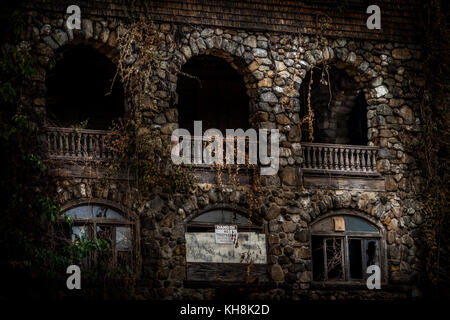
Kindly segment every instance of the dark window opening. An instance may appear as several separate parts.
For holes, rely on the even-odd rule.
[[[313,277],[314,281],[321,281],[325,280],[325,271],[323,244],[323,238],[321,237],[312,237],[312,255],[313,273]]]
[[[356,98],[356,103],[353,107],[349,115],[348,125],[350,129],[348,133],[349,144],[354,145],[367,145],[368,141],[367,133],[368,129],[367,124],[367,105],[365,101],[364,95],[361,91]]]
[[[200,55],[190,59],[183,67],[179,76],[177,85],[179,117],[179,127],[187,129],[193,134],[193,125],[195,120],[202,120],[203,130],[211,128],[219,129],[225,135],[225,129],[234,129],[241,128],[245,130],[249,128],[249,100],[246,92],[246,88],[242,76],[227,62],[223,59],[208,55]]]
[[[350,270],[350,278],[355,279],[362,279],[363,277],[362,251],[361,240],[354,239],[350,239],[352,240],[349,240],[349,248]]]
[[[68,127],[75,126],[87,121],[87,128],[94,129],[108,129],[116,118],[123,116],[124,112],[124,95],[122,86],[119,80],[116,80],[110,94],[111,84],[116,72],[116,66],[108,58],[89,46],[77,45],[64,52],[61,60],[57,62],[55,68],[49,72],[47,80],[47,112],[49,121],[55,123],[56,126]]]
[[[366,145],[368,141],[367,136],[367,104],[363,92],[358,88],[358,84],[346,72],[335,67],[331,66],[326,70],[320,67],[314,67],[312,74],[312,79],[310,101],[311,108],[314,114],[313,131],[314,142],[340,144]],[[311,71],[309,71],[304,79],[300,88],[300,118],[302,119],[308,115],[308,89],[311,77]],[[311,142],[309,134],[309,126],[307,122],[302,125],[302,140],[306,142]]]
[[[366,266],[367,267],[371,265],[378,264],[379,264],[379,247],[378,240],[370,239],[372,240],[365,240]]]

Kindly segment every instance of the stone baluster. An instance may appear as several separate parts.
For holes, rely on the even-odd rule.
[[[367,172],[367,162],[368,154],[367,150],[363,150],[362,153],[362,167],[363,171]]]
[[[340,155],[338,155],[339,149],[334,147],[333,148],[334,164],[334,169],[337,170],[339,169],[339,160],[338,156]]]
[[[312,154],[312,168],[316,168],[316,149],[313,145],[311,148]]]
[[[350,149],[349,152],[349,158],[350,156],[349,162],[350,170],[355,170],[354,155],[355,150],[354,149]]]
[[[350,163],[348,156],[348,149],[346,148],[344,149],[345,155],[344,154],[345,164],[345,170],[349,171],[350,170],[350,166],[349,161]]]
[[[310,148],[311,150],[310,146],[306,146],[305,151],[306,149],[306,163],[308,168],[311,168],[311,161]]]
[[[49,132],[46,133],[47,149],[50,155],[52,153],[51,150],[51,133]]]
[[[375,172],[376,172],[376,151],[374,150],[372,150],[372,171]]]
[[[318,163],[317,169],[318,168],[323,168],[322,165],[323,165],[322,162],[322,149],[323,149],[320,145],[317,149]]]
[[[62,156],[64,155],[64,145],[63,138],[64,140],[63,133],[61,133],[59,134],[58,145],[58,154]]]
[[[357,171],[361,171],[360,162],[360,155],[361,151],[362,150],[358,149],[356,151],[356,163],[355,170]]]
[[[64,133],[63,138],[63,146],[62,153],[64,156],[68,156],[69,154],[68,146],[68,142],[69,135],[68,133]]]
[[[368,171],[372,171],[372,150],[368,150],[368,161],[367,165]]]
[[[328,148],[328,154],[329,158],[328,165],[328,169],[333,169],[333,148]]]

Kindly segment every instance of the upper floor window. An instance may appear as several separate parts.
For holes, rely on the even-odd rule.
[[[116,66],[108,58],[89,46],[78,45],[63,51],[54,68],[48,72],[47,83],[47,110],[48,120],[56,126],[70,127],[87,121],[87,129],[107,129],[111,126],[112,120],[124,115],[124,95],[122,86],[117,79],[111,89],[111,85],[116,71]]]
[[[311,240],[312,254],[313,276],[314,281],[349,281],[360,282],[368,278],[366,272],[368,266],[375,265],[382,267],[383,250],[382,235],[379,229],[371,223],[361,218],[350,215],[336,215],[321,220],[315,223],[311,227]]]
[[[249,100],[246,92],[246,88],[242,76],[226,61],[220,58],[210,55],[200,55],[191,58],[182,68],[179,77],[177,85],[179,118],[179,127],[187,129],[193,134],[193,124],[195,120],[201,120],[203,124],[203,131],[212,128],[219,129],[225,135],[225,129],[234,129],[241,128],[245,130],[249,128]]]
[[[131,272],[134,268],[134,252],[136,252],[136,233],[134,221],[125,218],[123,214],[107,206],[94,204],[77,206],[64,212],[73,222],[70,233],[72,243],[81,242],[88,240],[100,240],[106,245],[105,250],[95,251],[91,252],[84,262],[93,267],[101,266],[106,268],[115,267]]]
[[[345,71],[333,66],[328,66],[327,69],[320,67],[314,67],[312,70],[312,80],[310,96],[310,101],[311,107],[314,113],[313,132],[314,142],[323,143],[360,145],[367,145],[368,140],[367,135],[367,105],[363,92],[354,79],[348,75]],[[300,88],[300,117],[302,118],[308,114],[308,97],[309,85],[311,78],[311,71],[309,71],[304,79]],[[302,127],[302,137],[303,141],[311,142],[309,135],[309,129],[306,123]]]

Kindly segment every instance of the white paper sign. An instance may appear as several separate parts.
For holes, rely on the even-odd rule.
[[[238,236],[237,231],[237,226],[235,225],[215,225],[215,239],[217,244],[232,244],[236,242]]]

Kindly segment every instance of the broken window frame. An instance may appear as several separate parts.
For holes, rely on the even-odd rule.
[[[310,240],[311,260],[313,276],[313,282],[319,283],[354,284],[361,284],[366,282],[368,275],[363,267],[367,265],[366,244],[367,240],[375,240],[378,242],[377,251],[377,264],[381,270],[381,277],[382,283],[385,283],[387,278],[385,273],[386,271],[385,265],[386,257],[384,235],[383,230],[378,226],[364,217],[357,215],[346,213],[328,214],[314,223],[310,228]],[[334,231],[324,230],[312,230],[315,224],[339,216],[347,216],[359,218],[369,225],[375,228],[377,232]],[[341,247],[341,262],[343,272],[343,276],[341,280],[332,279],[328,279],[328,264],[326,252],[326,240],[333,239],[340,239],[343,244]],[[350,268],[351,264],[350,259],[350,240],[361,240],[361,258],[362,278],[352,278]],[[313,238],[322,240],[322,248],[323,252],[322,257],[323,275],[321,279],[316,279],[314,272],[314,265]]]
[[[137,223],[129,218],[123,211],[106,204],[100,203],[82,203],[71,206],[63,210],[63,214],[73,209],[84,207],[90,207],[91,213],[94,207],[99,207],[111,210],[115,214],[122,216],[119,218],[95,217],[92,213],[90,218],[71,217],[73,224],[68,230],[70,234],[68,235],[71,243],[74,243],[73,234],[73,227],[85,227],[87,238],[91,240],[95,240],[98,239],[98,227],[105,226],[111,228],[111,239],[109,252],[110,256],[106,266],[111,268],[119,266],[119,260],[120,252],[128,252],[127,262],[125,266],[128,271],[134,272],[136,271],[138,244]],[[130,244],[129,250],[117,250],[117,228],[122,228],[120,227],[129,228],[130,236],[128,240]],[[99,258],[99,252],[95,251],[90,251],[86,258],[82,261],[85,266],[89,268],[98,266]],[[67,221],[62,217],[59,218],[60,223],[67,225]]]

